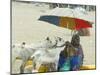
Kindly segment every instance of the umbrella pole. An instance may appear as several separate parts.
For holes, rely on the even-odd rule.
[[[77,30],[71,30],[71,34],[73,37],[73,35],[78,33]]]
[[[71,30],[71,35],[74,36],[72,35],[77,34],[77,30],[75,29],[76,30]],[[69,24],[67,22],[67,28],[69,28]]]

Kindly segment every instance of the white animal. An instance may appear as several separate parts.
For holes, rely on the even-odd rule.
[[[52,67],[54,72],[54,69],[56,72],[57,68],[57,64],[59,57],[60,52],[64,49],[65,46],[64,45],[65,41],[61,38],[60,37],[56,37],[55,39],[57,43],[56,44],[54,47],[50,48],[41,48],[41,50],[37,50],[31,57],[32,58],[34,58],[33,61],[34,62],[36,63],[36,69],[38,70],[42,63],[43,64],[48,64],[48,67],[50,63],[54,64],[55,66]],[[51,41],[52,41],[52,40],[51,39]]]
[[[12,46],[12,63],[14,64],[16,61],[16,57],[20,58],[22,60],[22,64],[20,68],[21,70],[21,72],[23,72],[25,65],[27,61],[32,55],[32,53],[33,55],[35,51],[41,51],[41,50],[44,51],[42,50],[47,49],[53,47],[56,43],[56,41],[52,42],[51,41],[49,37],[47,37],[44,41],[37,44],[32,45],[28,45],[24,42],[21,44],[16,44]],[[43,53],[44,52],[42,52],[42,53]]]
[[[22,63],[21,64],[23,65],[20,66],[19,64],[18,66],[21,72],[23,72],[23,70],[27,61],[30,57],[35,51],[35,49],[22,47],[23,46],[14,46],[16,47],[12,48],[12,61],[13,65],[16,61],[16,57],[17,58],[21,59]],[[15,65],[16,65],[17,64],[15,64]]]
[[[22,59],[22,61],[23,61],[21,66],[19,66],[21,73],[25,72],[24,71],[24,68],[27,61],[30,57],[33,58],[33,57],[36,58],[32,61],[34,62],[35,60],[36,63],[37,70],[41,64],[44,63],[51,63],[49,62],[56,64],[57,66],[58,58],[59,60],[59,55],[60,51],[64,49],[64,44],[65,42],[62,38],[58,37],[54,38],[56,37],[53,38],[49,37],[51,38],[47,37],[43,42],[36,44],[27,45],[24,43],[23,45],[23,43],[20,45],[14,45],[12,48],[12,54],[13,58],[12,56],[13,60],[12,58],[12,63],[14,63],[17,56],[18,57]],[[56,68],[56,66],[54,67]]]

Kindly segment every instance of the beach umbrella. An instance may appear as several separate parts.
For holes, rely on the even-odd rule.
[[[47,15],[43,15],[45,16],[41,16],[39,19],[40,21],[44,21],[55,25],[58,26],[66,28],[73,30],[79,30],[83,28],[88,28],[92,27],[91,23],[88,21],[82,19],[69,17],[65,16],[67,17],[61,16]]]

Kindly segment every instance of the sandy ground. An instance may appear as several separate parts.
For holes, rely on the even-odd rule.
[[[47,5],[40,7],[42,6],[38,7],[37,8],[34,4],[30,4],[15,2],[13,2],[12,5],[12,44],[18,44],[23,42],[24,41],[28,44],[35,43],[45,39],[48,36],[59,36],[63,38],[64,40],[68,40],[70,41],[72,36],[71,35],[71,31],[68,29],[63,28],[55,26],[51,24],[45,22],[39,21],[38,20],[38,19],[44,12],[49,10]],[[94,26],[90,29],[91,35],[92,36],[83,36],[79,37],[81,38],[81,42],[83,49],[85,57],[84,58],[84,65],[95,65],[95,24],[92,25]],[[88,12],[90,13],[90,17],[87,18],[93,17],[92,18],[94,22],[95,20],[95,12]]]

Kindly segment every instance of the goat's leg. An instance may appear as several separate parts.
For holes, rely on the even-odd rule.
[[[55,63],[49,63],[49,71],[51,72],[56,71],[56,67]]]
[[[24,61],[21,66],[20,69],[20,73],[24,73],[24,69],[27,61]]]

